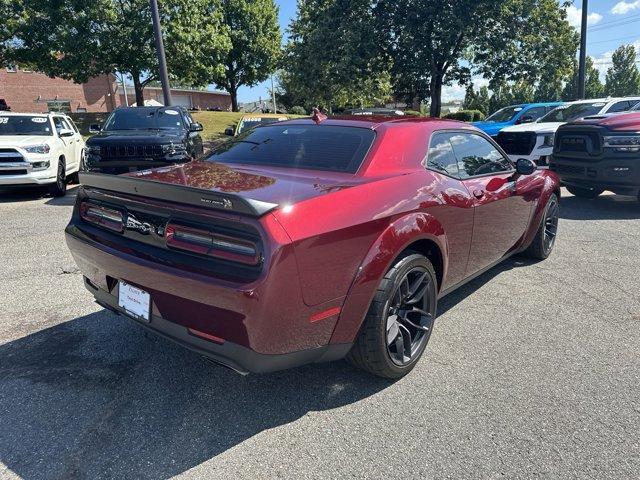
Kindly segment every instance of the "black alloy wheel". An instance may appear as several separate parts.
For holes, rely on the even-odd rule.
[[[558,195],[552,194],[547,203],[545,210],[544,215],[536,233],[535,237],[530,245],[526,250],[526,254],[531,257],[540,260],[544,260],[548,258],[553,251],[557,237],[559,224],[560,205]]]
[[[423,266],[417,266],[405,274],[398,284],[390,302],[387,312],[386,330],[387,350],[390,357],[397,366],[405,366],[410,364],[415,355],[421,353],[430,336],[434,322],[434,318],[430,311],[430,300],[426,294],[431,282],[431,278],[428,271]]]
[[[431,262],[424,255],[411,251],[405,251],[395,262],[382,279],[371,303],[366,317],[347,359],[356,366],[375,375],[391,379],[398,379],[409,373],[415,366],[423,354],[430,339],[436,315],[438,286],[436,273]]]

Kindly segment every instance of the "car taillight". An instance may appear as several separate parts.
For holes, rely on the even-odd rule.
[[[83,202],[80,206],[80,215],[82,219],[88,222],[122,234],[124,230],[124,218],[122,212],[117,210],[94,204],[87,202]]]
[[[253,265],[258,264],[260,260],[258,248],[256,244],[248,240],[235,238],[206,230],[204,230],[172,224],[166,226],[166,245],[171,248],[178,249],[195,253]]]

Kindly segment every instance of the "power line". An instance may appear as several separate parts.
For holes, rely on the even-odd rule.
[[[635,34],[637,35],[634,35],[605,40],[598,41],[592,42],[588,42],[591,44],[600,44],[605,43],[630,39],[635,38],[640,39],[640,34]]]
[[[633,18],[631,17],[610,22],[595,25],[587,28],[591,32],[607,30],[611,28],[616,28],[630,24],[634,24],[640,21],[640,15],[634,15]]]

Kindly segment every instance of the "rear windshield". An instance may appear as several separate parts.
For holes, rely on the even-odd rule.
[[[53,133],[51,128],[49,119],[47,117],[37,116],[0,116],[0,136],[4,135],[13,136],[11,135],[45,136],[51,136]]]
[[[129,130],[150,130],[178,129],[182,128],[181,116],[179,111],[171,108],[167,108],[153,109],[132,107],[118,110],[115,110],[107,120],[104,129],[106,131]]]
[[[270,125],[251,130],[220,145],[210,156],[208,160],[224,163],[236,163],[266,165],[282,167],[355,173],[362,163],[375,138],[374,130],[364,128],[315,125]]]

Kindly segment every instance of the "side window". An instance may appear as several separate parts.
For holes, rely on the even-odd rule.
[[[66,121],[70,126],[76,133],[79,133],[79,131],[77,127],[73,121],[69,118],[68,118],[64,120],[66,120]]]
[[[477,134],[463,133],[455,133],[450,139],[454,151],[457,158],[460,175],[462,179],[495,173],[507,172],[513,169],[512,165],[489,141]]]
[[[545,107],[535,107],[530,109],[523,113],[523,117],[530,117],[534,119],[534,120],[538,120],[540,118],[544,115],[546,111]]]
[[[621,112],[629,110],[632,107],[631,102],[627,101],[622,101],[616,103],[611,106],[607,112],[608,113]]]
[[[426,164],[427,168],[449,176],[458,177],[459,175],[457,160],[454,153],[453,148],[450,142],[451,133],[435,133],[432,138],[429,147],[429,151]]]
[[[65,128],[65,127],[63,124],[63,119],[60,117],[53,117],[53,120],[54,126],[58,135],[60,134],[61,130]]]
[[[188,129],[191,124],[193,121],[189,114],[185,109],[182,113],[183,121],[186,128]]]

